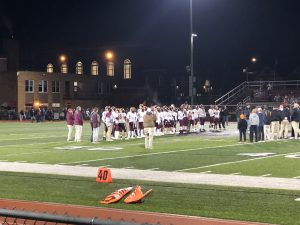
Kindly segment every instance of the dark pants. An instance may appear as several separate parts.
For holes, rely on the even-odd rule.
[[[225,128],[225,118],[223,117],[221,117],[219,121],[219,129],[221,129],[221,124],[224,130]]]
[[[263,126],[261,127],[260,125],[258,128],[258,139],[259,141],[263,141],[264,139],[264,131]]]
[[[91,142],[93,142],[93,124],[94,123],[90,122],[91,130],[92,128],[91,138]]]
[[[253,142],[253,133],[255,136],[255,142],[259,141],[258,140],[258,126],[256,125],[251,125],[250,128],[250,142]]]
[[[240,143],[242,140],[242,136],[245,142],[246,140],[246,130],[239,130],[240,139]]]

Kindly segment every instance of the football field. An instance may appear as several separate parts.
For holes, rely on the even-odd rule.
[[[66,138],[67,128],[63,122],[31,123],[16,123],[9,122],[5,123],[1,123],[0,138],[0,160],[6,162],[15,162],[49,164],[76,165],[98,167],[103,166],[115,168],[121,168],[145,170],[170,171],[198,173],[208,173],[287,178],[297,179],[300,178],[300,140],[282,140],[270,142],[263,142],[252,144],[242,144],[238,143],[237,134],[233,126],[225,131],[201,134],[193,134],[186,136],[169,136],[155,137],[154,144],[154,149],[148,152],[144,148],[144,139],[135,139],[127,141],[121,140],[110,142],[101,141],[97,144],[93,144],[89,141],[91,132],[89,124],[85,123],[83,131],[83,141],[79,143],[70,142],[66,142]]]
[[[0,127],[0,167],[8,168],[0,172],[0,198],[5,198],[34,201],[49,202],[96,206],[100,206],[98,201],[108,194],[117,189],[127,187],[136,184],[141,184],[145,190],[150,189],[155,190],[143,204],[134,205],[118,204],[104,206],[109,207],[124,209],[171,213],[184,215],[199,216],[292,225],[300,224],[299,212],[300,208],[300,188],[298,184],[300,177],[300,140],[281,140],[269,142],[249,143],[242,144],[238,142],[238,135],[235,124],[231,124],[225,131],[215,132],[196,133],[187,135],[173,135],[154,137],[154,150],[144,150],[144,139],[121,140],[109,142],[101,141],[95,145],[90,142],[91,129],[88,123],[84,123],[82,143],[66,142],[67,128],[64,122],[47,122],[43,123],[19,122],[1,122]],[[212,176],[227,176],[239,178],[253,179],[260,183],[259,179],[271,180],[282,179],[296,183],[295,189],[273,189],[269,187],[254,188],[250,186],[237,186],[218,184],[218,178],[214,179],[216,185],[205,185],[197,183],[178,183],[152,179],[148,180],[139,179],[145,173],[154,173],[181,174]],[[85,175],[78,176],[73,174],[78,169],[107,167],[119,170],[125,170],[129,173],[139,171],[139,176],[128,179],[119,177],[110,184],[100,184],[95,182],[96,173],[91,176]],[[64,176],[53,173],[45,175],[42,170],[43,166],[55,167],[57,171],[62,168],[73,172],[72,176]],[[31,172],[22,171],[22,168],[35,166]],[[21,167],[18,171],[12,172],[15,165]]]

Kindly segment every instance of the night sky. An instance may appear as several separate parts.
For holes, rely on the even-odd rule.
[[[116,54],[118,58],[130,57],[134,66],[140,71],[150,69],[164,69],[168,71],[184,71],[190,61],[190,35],[189,0],[75,0],[71,1],[45,0],[41,1],[33,0],[0,0],[0,26],[1,38],[11,36],[20,41],[21,51],[21,69],[40,70],[45,70],[45,65],[49,62],[55,63],[59,54],[66,53],[70,59],[84,61],[103,57],[103,52],[107,49],[117,50]],[[249,66],[258,71],[265,67],[276,68],[278,74],[287,79],[299,79],[298,75],[292,74],[300,64],[300,1],[296,0],[193,0],[193,13],[194,31],[198,36],[194,41],[194,58],[195,74],[203,79],[210,79],[214,82],[232,85],[232,82],[237,83],[246,79],[242,72],[243,67]],[[257,57],[257,64],[253,66],[250,61],[251,57]]]

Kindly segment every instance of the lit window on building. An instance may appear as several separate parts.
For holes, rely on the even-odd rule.
[[[52,81],[52,92],[55,93],[59,93],[60,91],[60,81],[59,80],[56,80]]]
[[[39,92],[42,93],[47,93],[48,91],[48,82],[46,80],[43,80],[39,81]]]
[[[29,93],[33,93],[34,87],[34,81],[32,80],[25,80],[25,92]]]
[[[99,74],[98,67],[99,69],[99,65],[97,61],[92,61],[91,68],[91,75],[98,75]]]
[[[77,62],[76,65],[76,74],[82,75],[83,73],[83,66],[82,62]]]
[[[124,60],[124,79],[131,79],[131,61],[129,59],[125,59],[127,60]]]
[[[49,63],[47,66],[47,73],[53,73],[53,64]]]
[[[112,62],[108,62],[107,65],[107,75],[110,76],[114,76],[114,63]]]
[[[61,73],[65,74],[68,73],[68,68],[66,63],[63,63],[61,66]]]

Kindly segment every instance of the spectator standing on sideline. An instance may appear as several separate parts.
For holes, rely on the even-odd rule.
[[[279,137],[279,128],[281,119],[281,115],[278,109],[274,106],[272,111],[271,112],[271,139],[273,140],[275,139],[276,141]]]
[[[92,134],[93,138],[92,143],[94,143],[94,144],[98,142],[99,130],[101,120],[99,115],[98,113],[98,109],[96,106],[93,110],[93,111],[90,115],[90,117],[92,121]]]
[[[287,139],[288,137],[288,131],[290,120],[290,110],[288,106],[284,107],[283,105],[280,105],[279,109],[281,116],[281,122],[280,127],[279,138],[283,138]]]
[[[291,117],[291,122],[292,120],[291,124],[293,128],[294,132],[294,138],[297,139],[300,134],[299,124],[300,120],[300,114],[299,105],[298,103],[294,103],[293,109]]]
[[[264,141],[264,126],[266,121],[266,117],[262,110],[262,108],[258,108],[257,111],[257,113],[259,118],[258,133],[258,141]]]
[[[257,130],[258,132],[259,121],[259,117],[258,117],[256,108],[254,109],[253,109],[249,117],[250,134],[250,142],[253,142],[253,133],[255,136],[255,142],[259,141],[258,140],[258,134]]]
[[[143,118],[144,118],[144,123],[145,141],[145,149],[153,149],[153,142],[154,130],[155,124],[156,118],[157,120],[155,113],[154,115],[151,109],[152,108],[147,108],[146,112]]]
[[[240,138],[240,140],[239,138],[240,142],[246,142],[246,133],[248,125],[246,119],[245,121],[245,117],[242,113],[239,118],[238,125],[239,134]],[[243,136],[243,141],[242,139]]]
[[[68,142],[72,140],[72,135],[74,122],[74,118],[73,109],[71,108],[69,108],[66,115],[66,121],[68,129],[68,133],[67,140]]]
[[[83,121],[83,116],[81,111],[81,107],[79,105],[76,109],[75,114],[74,112],[74,117],[75,133],[75,142],[81,142],[82,133]]]

